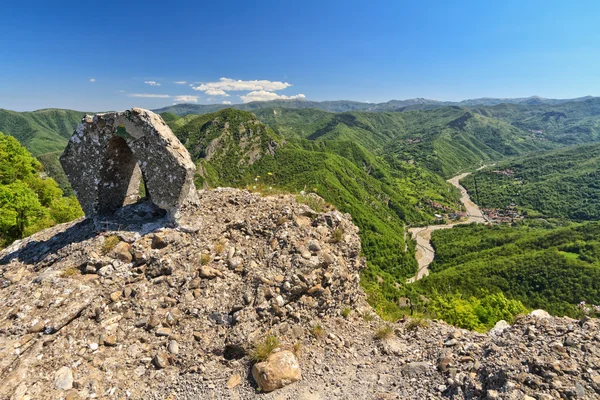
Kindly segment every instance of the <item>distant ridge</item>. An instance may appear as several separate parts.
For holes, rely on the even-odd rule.
[[[243,110],[254,110],[268,108],[289,108],[304,109],[309,108],[332,112],[362,111],[379,112],[405,111],[429,109],[446,106],[492,106],[502,104],[541,105],[557,105],[569,102],[582,102],[596,97],[588,96],[571,99],[549,99],[536,96],[523,98],[486,98],[470,99],[457,102],[440,101],[436,100],[421,98],[402,100],[392,100],[381,103],[370,103],[346,100],[326,101],[312,101],[299,99],[287,100],[278,100],[229,105],[217,104],[204,105],[198,104],[179,104],[152,110],[158,113],[170,112],[181,116],[191,114],[201,114],[215,112],[227,108],[233,108]]]

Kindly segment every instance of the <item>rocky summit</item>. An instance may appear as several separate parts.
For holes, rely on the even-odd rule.
[[[0,253],[0,399],[8,399],[384,399],[513,399],[600,398],[600,325],[597,319],[555,318],[540,310],[520,317],[511,325],[500,322],[487,335],[458,329],[439,321],[405,318],[390,324],[379,319],[368,305],[359,284],[359,272],[365,267],[357,229],[350,216],[327,207],[317,195],[266,197],[232,188],[198,191],[198,205],[181,209],[181,222],[176,224],[153,204],[141,202],[124,207],[111,218],[79,220],[47,229],[12,245]]]

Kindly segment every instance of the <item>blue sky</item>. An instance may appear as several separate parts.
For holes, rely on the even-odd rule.
[[[312,101],[344,99],[375,102],[420,97],[442,100],[458,100],[480,97],[523,97],[535,95],[560,99],[600,94],[600,2],[596,1],[384,1],[209,1],[101,1],[22,1],[2,6],[0,29],[0,108],[27,110],[51,107],[96,111],[138,106],[154,108],[179,102],[220,103],[300,96]]]

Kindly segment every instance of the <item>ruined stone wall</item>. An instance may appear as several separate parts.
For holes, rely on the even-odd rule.
[[[148,196],[152,202],[169,213],[172,218],[176,218],[179,210],[184,204],[197,202],[193,178],[196,169],[189,154],[160,116],[150,111],[138,108],[120,112],[114,112],[85,116],[70,140],[60,160],[81,205],[87,217],[111,214],[124,205],[136,200],[142,178],[144,180]]]

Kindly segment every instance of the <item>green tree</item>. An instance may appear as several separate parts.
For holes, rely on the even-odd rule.
[[[58,223],[68,222],[82,215],[83,213],[75,197],[62,197],[63,193],[54,180],[42,177],[40,173],[42,169],[41,164],[13,137],[0,133],[0,246],[5,245],[16,239],[21,238]]]

